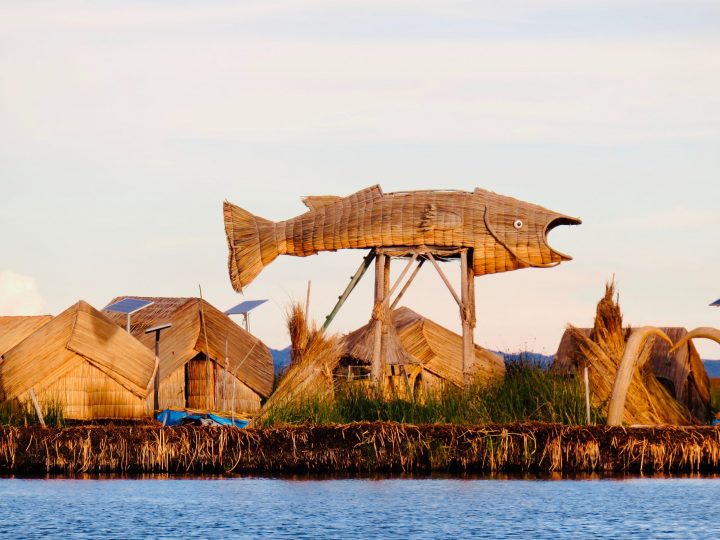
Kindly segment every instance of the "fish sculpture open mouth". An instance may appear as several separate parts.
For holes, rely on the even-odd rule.
[[[309,211],[287,221],[273,222],[259,217],[226,201],[224,205],[224,220],[229,249],[229,268],[231,281],[235,290],[240,291],[256,277],[262,269],[279,255],[307,256],[323,251],[387,247],[419,248],[423,247],[468,248],[473,249],[473,271],[476,276],[530,267],[548,268],[572,258],[550,247],[546,236],[557,226],[582,224],[580,219],[557,213],[539,206],[478,188],[473,191],[418,191],[383,193],[380,187],[375,185],[348,196],[310,196],[302,199]]]

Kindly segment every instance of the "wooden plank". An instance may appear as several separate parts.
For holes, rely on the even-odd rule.
[[[455,291],[448,279],[431,253],[427,251],[426,255],[432,263],[435,268],[445,284],[455,300],[457,302],[458,306],[462,308],[462,302],[460,298]]]
[[[390,290],[388,294],[388,300],[394,293],[399,284],[400,284],[407,273],[418,257],[417,251],[408,261],[406,265],[398,278],[395,283]]]
[[[422,258],[424,259],[420,259],[416,267],[413,272],[408,279],[403,287],[400,291],[390,307],[390,311],[394,310],[397,305],[405,293],[408,289],[418,273],[420,269],[423,265],[426,259]]]
[[[27,390],[36,413],[41,426],[45,427],[46,426],[41,408],[37,399],[37,397],[33,388],[29,388],[31,389]]]
[[[349,296],[363,276],[376,256],[375,250],[373,249],[366,255],[355,274],[351,278],[350,282],[340,297],[338,297],[338,301],[332,311],[326,318],[322,328],[323,331],[327,329]]]

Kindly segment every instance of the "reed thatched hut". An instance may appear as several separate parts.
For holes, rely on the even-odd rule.
[[[42,315],[38,316],[0,316],[0,355],[2,355],[52,319],[51,315]]]
[[[656,339],[653,343],[650,360],[653,374],[673,398],[686,407],[698,419],[708,418],[710,414],[710,382],[699,354],[690,340],[677,350],[670,352],[670,345],[662,339]],[[567,372],[575,372],[585,364],[579,341],[574,333],[569,328],[563,335],[558,348],[553,365],[554,369]],[[659,328],[675,343],[688,333],[687,329],[680,327],[663,327]],[[592,328],[577,328],[577,330],[591,339],[593,332]]]
[[[154,303],[131,316],[131,333],[149,348],[154,348],[155,334],[145,334],[145,330],[164,323],[171,323],[172,327],[162,332],[160,344],[159,384],[159,404],[161,408],[175,407],[245,413],[252,413],[260,409],[261,399],[268,396],[272,389],[274,373],[271,354],[267,346],[239,326],[221,311],[200,298],[137,297]],[[122,327],[126,324],[126,315],[107,312],[109,318]],[[112,303],[125,297],[117,297]]]
[[[41,404],[56,404],[61,407],[65,418],[83,420],[107,418],[137,418],[149,415],[146,399],[150,391],[156,365],[154,354],[134,338],[123,331],[103,314],[85,302],[80,301],[51,320],[26,321],[26,325],[37,324],[37,329],[2,355],[0,363],[0,402],[28,401],[28,391],[33,390]]]
[[[406,307],[401,307],[392,312],[392,328],[401,346],[393,349],[399,351],[389,364],[391,375],[398,373],[393,366],[405,365],[408,381],[413,389],[437,390],[449,384],[462,388],[464,383],[462,351],[463,341],[461,336]],[[481,383],[488,384],[503,378],[505,373],[505,365],[502,356],[475,345],[474,361],[471,366],[470,372],[473,379]],[[362,364],[370,364],[372,356],[373,329],[371,325],[367,325],[345,336],[343,341],[345,354],[343,363],[347,364],[358,361]]]

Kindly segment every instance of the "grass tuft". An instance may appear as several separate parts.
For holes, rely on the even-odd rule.
[[[22,402],[16,401],[10,401],[0,404],[0,425],[15,426],[22,427],[35,425],[39,425],[39,421],[31,402],[27,401]],[[40,403],[46,425],[52,427],[63,427],[65,424],[64,411],[64,404],[59,400],[54,399]]]

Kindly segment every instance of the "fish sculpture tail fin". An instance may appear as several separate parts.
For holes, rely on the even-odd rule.
[[[252,282],[262,269],[275,259],[280,253],[275,234],[275,223],[255,215],[225,200],[223,207],[224,223],[228,244],[228,267],[232,286],[238,292],[242,292],[243,287]]]

